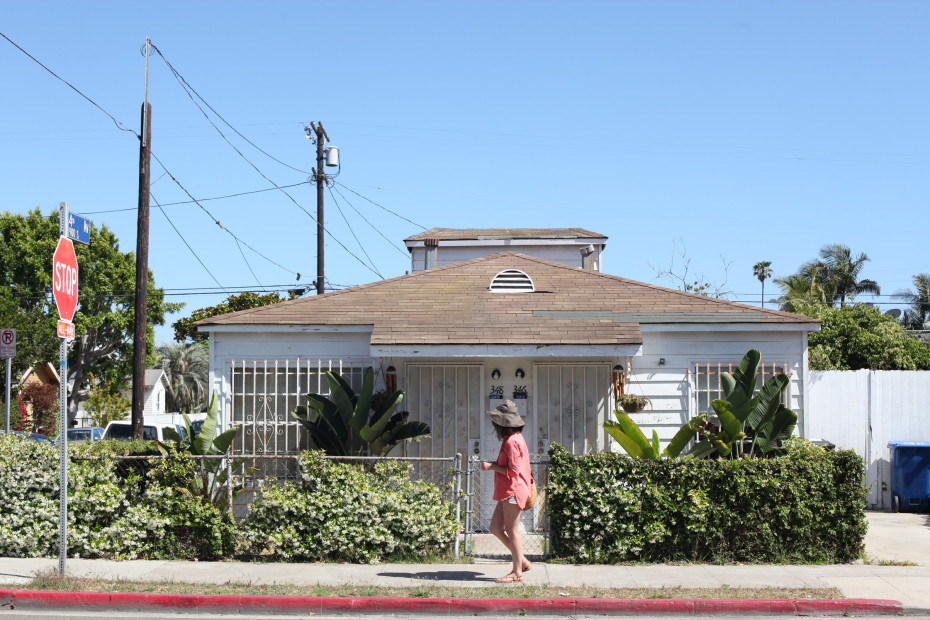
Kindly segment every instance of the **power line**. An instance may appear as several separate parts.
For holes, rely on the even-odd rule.
[[[171,64],[157,47],[153,43],[153,47],[166,63],[169,68],[175,76],[182,88],[201,113],[223,138],[233,150],[257,172],[277,189],[281,191],[286,196],[301,210],[316,223],[316,218],[287,192],[285,191],[266,175],[237,148],[232,143],[223,133],[209,117],[203,109],[192,96],[191,92],[196,92],[191,86],[189,91],[187,82]],[[351,256],[370,271],[380,276],[377,271],[373,269],[354,253],[327,229],[323,228],[326,233]],[[240,133],[234,129],[235,133]],[[206,105],[210,106],[204,101]]]
[[[377,228],[357,209],[352,204],[337,188],[336,191],[343,200],[376,232],[389,243],[391,247],[398,250],[405,258],[409,258],[409,253],[401,249]],[[333,191],[331,188],[330,190],[331,196]]]
[[[368,259],[374,269],[382,280],[384,277],[377,269],[373,261],[359,240],[352,227],[345,215],[334,195],[331,188],[327,186],[330,192],[330,195],[339,212],[359,246],[362,251]]]
[[[399,218],[420,228],[425,231],[429,229],[401,215],[366,197],[342,183],[337,181],[336,183],[352,193]]]
[[[222,288],[222,286],[217,279],[207,267],[183,236],[177,228],[154,196],[150,191],[150,196],[163,215],[193,255],[216,284]]]
[[[231,236],[238,242],[240,242],[262,258],[285,271],[291,273],[300,273],[299,271],[287,269],[278,263],[259,252],[227,228],[207,209],[195,198],[190,193],[167,168],[153,152],[151,155],[168,174],[172,179],[191,200],[195,204],[203,210],[217,225]]]
[[[127,127],[93,100],[86,95],[76,87],[60,76],[34,57],[4,34],[0,31],[0,35],[28,57],[38,64],[49,73],[72,89],[78,94],[97,108],[111,119],[118,129],[131,133],[138,138],[140,137],[138,133]]]
[[[197,199],[201,202],[213,201],[272,191],[276,191],[278,188],[274,187],[237,193],[215,197]],[[116,209],[86,212],[82,211],[82,215],[89,215],[130,211],[137,211],[136,207],[131,208]],[[161,207],[182,205],[187,204],[195,204],[194,200],[181,201],[162,203]],[[281,188],[290,188],[302,185],[307,185],[309,181],[308,181],[281,186]],[[162,176],[168,175],[166,171]]]
[[[310,175],[309,171],[302,170],[286,163],[274,157],[262,149],[240,132],[233,126],[208,103],[186,80],[173,66],[162,53],[158,47],[152,44],[152,46],[166,64],[172,73],[186,91],[189,89],[205,105],[225,124],[240,137],[257,150],[274,161],[286,167],[301,173]],[[204,112],[204,115],[214,128],[216,127]]]

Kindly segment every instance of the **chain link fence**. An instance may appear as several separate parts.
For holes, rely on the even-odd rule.
[[[491,519],[498,502],[493,501],[494,477],[492,472],[482,472],[480,458],[475,456],[468,460],[465,476],[465,493],[467,500],[465,515],[463,538],[465,554],[477,557],[501,559],[510,559],[510,552],[489,530]],[[548,458],[537,458],[530,461],[532,474],[537,487],[538,499],[534,507],[522,513],[520,521],[520,529],[525,555],[532,559],[545,559],[550,553],[548,519],[546,508],[546,485],[548,473]]]

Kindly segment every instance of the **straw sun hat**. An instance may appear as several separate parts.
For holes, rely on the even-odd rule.
[[[493,422],[499,426],[509,428],[522,428],[526,423],[520,415],[515,403],[511,400],[506,400],[493,410],[487,412],[487,414]]]

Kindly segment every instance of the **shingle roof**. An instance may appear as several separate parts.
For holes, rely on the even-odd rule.
[[[403,241],[419,241],[428,239],[447,240],[511,239],[608,239],[605,235],[579,228],[498,228],[476,229],[435,228],[409,237]]]
[[[641,344],[640,323],[714,323],[817,324],[815,320],[802,316],[715,299],[564,265],[508,251],[326,294],[203,319],[198,326],[274,325],[360,325],[372,327],[371,345],[432,344]],[[503,269],[519,269],[530,275],[537,289],[531,293],[492,293],[487,289],[493,277]]]

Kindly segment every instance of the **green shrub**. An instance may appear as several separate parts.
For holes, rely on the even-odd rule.
[[[167,520],[157,511],[157,502],[134,503],[127,496],[116,473],[112,459],[103,455],[99,461],[72,461],[69,467],[69,519],[68,554],[74,557],[113,557],[129,559],[144,556],[153,543],[162,536]],[[13,436],[1,436],[0,441],[0,555],[11,557],[38,557],[55,555],[58,551],[59,516],[59,457],[56,447]]]
[[[394,556],[413,557],[441,553],[450,549],[459,528],[450,506],[437,485],[411,481],[407,476],[407,465],[397,462],[380,462],[371,470],[355,465],[324,459],[323,451],[305,452],[301,458],[301,479],[299,485],[270,485],[252,505],[248,518],[242,530],[247,553],[270,560],[303,561],[337,560],[370,563]]]
[[[173,454],[167,458],[148,461],[116,461],[115,456],[157,450],[152,442],[101,442],[78,444],[70,447],[68,510],[69,515],[68,552],[71,557],[140,558],[218,558],[230,553],[233,548],[235,529],[232,519],[211,505],[206,505],[180,491],[193,469],[188,456]],[[58,554],[59,514],[59,455],[56,447],[13,436],[0,436],[0,556],[17,557],[52,556]]]
[[[863,459],[851,451],[828,452],[796,438],[785,443],[786,455],[771,459],[702,460],[635,460],[620,454],[594,454],[576,458],[556,444],[551,450],[547,495],[553,553],[560,558],[577,563],[658,562],[688,561],[829,563],[853,561],[861,556],[866,528]]]

